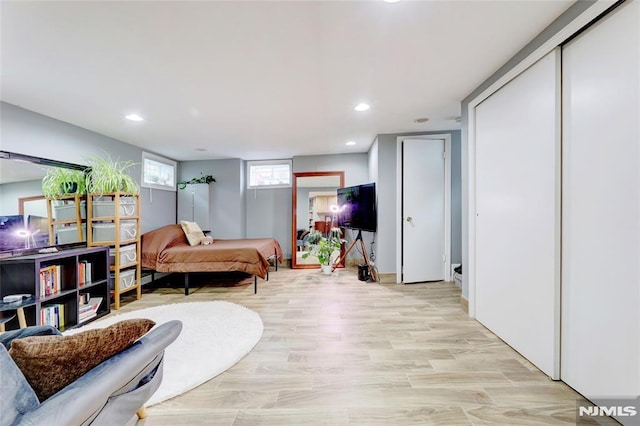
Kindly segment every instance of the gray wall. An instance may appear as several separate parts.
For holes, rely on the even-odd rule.
[[[345,186],[353,186],[369,182],[368,167],[368,158],[366,153],[354,153],[352,154],[326,155],[310,156],[299,156],[293,158],[293,172],[337,171],[345,171]]]
[[[291,257],[292,192],[291,188],[275,188],[271,189],[247,189],[245,198],[246,206],[246,238],[275,237],[281,245],[285,259]]]
[[[298,187],[297,190],[297,203],[296,207],[297,217],[296,229],[308,229],[308,216],[306,213],[309,207],[309,194],[312,188]]]
[[[216,179],[216,183],[211,183],[210,216],[211,234],[214,238],[227,239],[245,238],[244,207],[243,169],[244,163],[241,159],[226,159],[224,160],[208,160],[180,162],[178,166],[178,181],[187,180],[210,174]],[[175,207],[174,209],[174,221],[175,219]]]
[[[114,139],[4,102],[0,102],[0,146],[2,150],[77,164],[86,165],[88,156],[104,156],[107,151],[113,159],[130,160],[138,164],[130,172],[139,184],[141,177],[141,149]],[[171,223],[175,223],[175,214],[176,194],[172,191],[154,190],[152,196],[149,188],[141,188],[141,226],[143,232]]]
[[[369,182],[379,182],[379,168],[378,170],[379,162],[379,157],[378,138],[376,137],[368,153]]]
[[[42,195],[41,184],[40,180],[31,181],[17,182],[5,184],[0,184],[0,214],[5,215],[15,215],[19,214],[19,198],[24,197],[35,196]],[[44,210],[46,216],[46,207]],[[41,203],[46,206],[44,202]]]
[[[397,192],[396,184],[397,162],[397,137],[402,136],[439,134],[451,134],[451,259],[452,263],[460,263],[462,258],[461,239],[461,132],[457,130],[416,133],[380,134],[377,138],[369,152],[369,162],[374,164],[374,168],[369,167],[372,179],[377,175],[378,209],[377,258],[379,273],[396,273],[396,226],[398,218],[396,214]],[[375,166],[377,158],[377,169]]]
[[[461,163],[461,131],[455,131],[450,133],[452,137],[451,146],[451,264],[462,263],[462,186]]]

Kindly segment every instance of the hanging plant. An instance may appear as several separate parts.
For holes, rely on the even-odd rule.
[[[197,178],[192,178],[191,180],[178,182],[178,188],[181,189],[185,189],[187,184],[197,184],[202,183],[209,184],[212,182],[216,182],[215,177],[214,179],[212,175],[202,175],[201,171],[201,176]]]

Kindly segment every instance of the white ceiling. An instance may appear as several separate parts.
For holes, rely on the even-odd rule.
[[[566,9],[573,1],[401,1],[393,4],[377,1],[225,2],[134,1],[124,2],[1,2],[1,100],[109,136],[177,160],[224,158],[269,159],[328,153],[367,152],[376,134],[459,129],[460,101]],[[147,119],[137,124],[123,118],[134,111]],[[370,103],[371,110],[359,113],[352,109],[360,102]],[[418,117],[430,117],[426,124],[413,123]],[[358,142],[354,147],[344,146],[349,139]]]

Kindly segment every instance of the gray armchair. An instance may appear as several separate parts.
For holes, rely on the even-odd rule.
[[[57,334],[57,330],[50,327],[30,327],[26,329],[7,332],[0,335],[0,375],[2,382],[0,389],[0,426],[19,425],[106,425],[125,424],[140,410],[161,384],[164,349],[176,339],[182,328],[182,322],[174,320],[155,327],[128,348],[103,362],[78,379],[43,402],[39,402],[35,394],[7,351],[11,340],[28,335],[49,334]]]

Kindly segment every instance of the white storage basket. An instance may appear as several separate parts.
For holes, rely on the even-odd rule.
[[[130,244],[132,245],[121,246],[119,249],[119,263],[118,267],[129,264],[135,263],[137,261],[137,257],[136,244]],[[109,250],[110,264],[111,266],[115,265],[116,249],[111,247]]]
[[[92,203],[93,213],[92,212],[94,218],[101,217],[112,217],[116,215],[115,204],[115,199],[94,199]],[[119,216],[136,216],[136,197],[119,197]]]
[[[119,287],[120,291],[133,287],[136,283],[136,269],[129,269],[127,270],[120,271],[119,278]],[[115,290],[115,271],[109,274],[111,278],[110,281],[111,290]]]
[[[56,226],[55,231],[57,242],[57,244],[70,244],[78,242],[86,241],[86,224],[82,224],[82,240],[78,240],[78,230],[76,225],[68,226]]]
[[[106,223],[94,223],[92,227],[93,231],[92,238],[93,242],[108,242],[115,241],[115,223],[111,222]],[[121,241],[131,240],[137,238],[137,229],[135,220],[120,220],[119,239]]]

